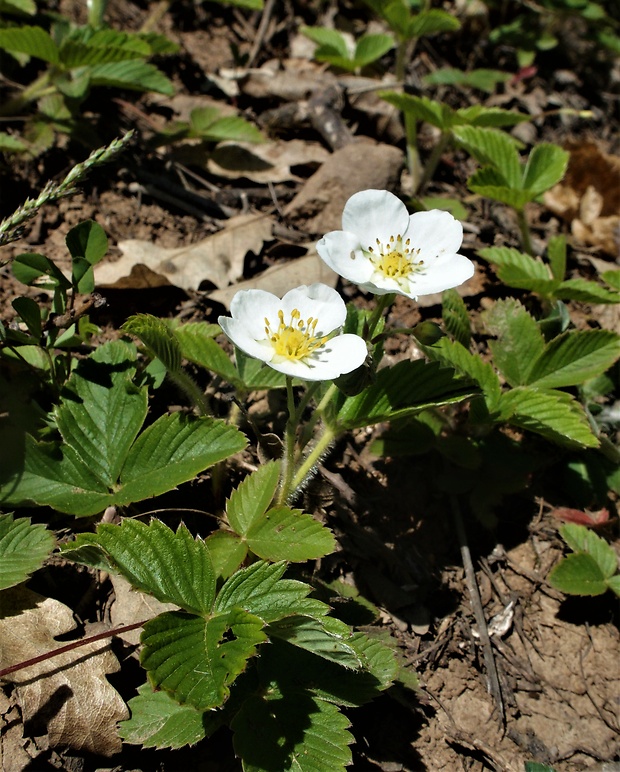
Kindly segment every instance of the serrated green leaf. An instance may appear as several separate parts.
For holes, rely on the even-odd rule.
[[[280,475],[281,466],[279,461],[272,461],[261,466],[251,474],[246,477],[236,490],[232,492],[227,505],[227,517],[231,526],[238,534],[245,536],[250,528],[268,509],[275,495]]]
[[[323,603],[306,597],[312,589],[308,584],[292,580],[285,580],[281,578],[286,569],[286,562],[272,563],[258,562],[237,572],[226,581],[216,599],[214,609],[220,613],[236,608],[242,608],[267,622],[274,622],[297,614],[306,613],[319,617],[325,616],[330,608]]]
[[[264,625],[262,620],[243,610],[236,608],[206,619],[181,612],[167,612],[146,623],[141,638],[142,647],[141,664],[147,671],[152,684],[169,692],[178,703],[191,705],[198,710],[205,711],[223,704],[228,697],[231,685],[237,676],[246,668],[248,660],[257,653],[256,647],[268,639],[262,629]]]
[[[221,116],[220,111],[215,108],[206,107],[193,110],[190,117],[190,136],[213,142],[226,141],[264,142],[264,137],[258,128],[240,116]]]
[[[333,617],[324,617],[320,619],[303,616],[290,616],[269,625],[268,630],[270,637],[275,637],[288,642],[293,645],[347,668],[358,670],[363,667],[363,662],[352,643],[352,632],[348,626]]]
[[[485,167],[476,172],[469,178],[467,183],[470,190],[479,195],[489,198],[517,209],[521,209],[534,198],[530,192],[517,189],[501,184],[501,176],[504,176],[497,169],[490,167]]]
[[[463,299],[455,289],[451,289],[443,292],[442,299],[442,319],[447,332],[453,339],[462,344],[465,348],[469,347],[471,336],[471,331],[469,315]]]
[[[548,579],[551,585],[562,592],[575,595],[592,596],[603,594],[607,589],[607,583],[601,570],[594,558],[586,553],[573,553],[562,559],[549,574]]]
[[[616,303],[620,302],[620,293],[609,290],[591,281],[577,278],[563,281],[559,286],[554,293],[556,297],[562,300],[574,300],[586,303]]]
[[[350,57],[346,42],[341,33],[334,29],[322,27],[313,27],[303,26],[299,31],[319,46],[331,49],[333,53],[346,59],[350,59]]]
[[[0,30],[0,48],[11,52],[25,54],[56,65],[59,61],[58,49],[51,36],[42,27],[25,25],[17,27],[7,27]]]
[[[115,484],[130,447],[134,441],[145,419],[147,411],[147,388],[136,388],[131,381],[135,374],[136,358],[135,347],[122,341],[112,341],[101,346],[87,359],[80,362],[63,390],[61,402],[56,411],[56,421],[64,442],[78,453],[81,460],[105,487],[110,488]]]
[[[549,239],[547,246],[547,256],[554,280],[563,281],[566,271],[566,237],[562,235],[558,235]]]
[[[401,110],[403,113],[412,115],[417,120],[424,121],[443,130],[447,130],[452,125],[455,113],[449,106],[426,97],[420,97],[409,94],[394,92],[380,92],[379,96],[386,101]]]
[[[456,126],[453,131],[455,138],[482,164],[492,164],[501,174],[507,188],[517,191],[521,189],[522,171],[518,154],[513,141],[508,135],[490,128],[486,128],[470,126]],[[491,184],[480,181],[480,184]]]
[[[493,362],[511,386],[524,385],[528,383],[528,377],[534,361],[543,351],[545,345],[543,337],[535,320],[518,300],[512,299],[498,300],[484,315],[485,326],[490,334],[496,336],[499,340],[488,342],[493,355]]]
[[[356,46],[354,58],[356,65],[362,67],[372,63],[380,58],[394,47],[394,40],[390,35],[380,34],[368,34],[362,36],[358,41]]]
[[[501,389],[499,380],[491,365],[480,358],[472,354],[461,344],[455,341],[451,341],[447,338],[443,338],[427,350],[430,356],[444,363],[453,367],[459,372],[475,381],[481,388],[489,405],[489,409],[493,410],[500,397]]]
[[[153,91],[171,96],[174,92],[174,87],[170,80],[152,64],[135,59],[121,62],[114,62],[97,65],[90,67],[89,78],[92,85],[99,85],[126,88],[138,91]]]
[[[103,549],[96,544],[96,538],[94,534],[90,533],[82,533],[76,535],[72,541],[60,546],[61,553],[65,559],[99,570],[114,574],[115,566]]]
[[[528,379],[528,385],[533,385],[539,388],[559,388],[581,384],[586,381],[603,373],[620,357],[620,337],[609,330],[580,330],[566,332],[551,341],[533,362]]]
[[[150,55],[150,47],[145,42],[139,41],[139,47],[135,48],[110,45],[91,46],[90,42],[85,43],[73,40],[65,40],[60,51],[60,59],[64,68],[68,70],[84,67],[91,67],[110,63],[134,60],[142,60]]]
[[[603,575],[607,579],[615,574],[618,568],[618,561],[614,550],[608,542],[590,529],[582,525],[574,523],[565,523],[560,528],[560,533],[562,537],[572,550],[576,552],[586,552],[592,556],[598,565]]]
[[[551,188],[563,178],[567,168],[570,154],[557,145],[546,143],[541,143],[534,146],[527,161],[523,175],[523,188],[537,196]]]
[[[546,265],[540,261],[514,248],[500,247],[484,248],[478,252],[479,256],[498,266],[498,276],[504,284],[512,287],[534,291],[544,294],[553,294],[559,285],[561,281],[550,277],[549,271]]]
[[[592,432],[587,418],[581,406],[567,393],[556,391],[546,391],[524,387],[518,387],[502,394],[499,403],[502,418],[514,425],[537,433],[558,444],[567,446],[598,447],[599,442]]]
[[[299,693],[289,697],[278,694],[269,699],[269,695],[249,697],[231,724],[234,734],[233,742],[236,754],[242,759],[244,772],[264,772],[271,769],[280,772],[344,772],[351,762],[352,756],[348,746],[353,742],[353,736],[348,732],[349,720],[331,703]]]
[[[428,363],[421,360],[400,362],[393,367],[380,370],[375,383],[360,394],[346,399],[338,415],[339,424],[344,428],[355,428],[411,415],[428,407],[459,402],[472,395],[472,389],[457,379],[451,369],[442,368],[436,363]]]
[[[466,72],[455,68],[447,67],[442,67],[422,77],[424,85],[463,85],[478,89],[490,94],[494,92],[498,83],[503,83],[511,78],[511,74],[506,72],[481,68]]]
[[[514,111],[493,107],[488,107],[481,105],[473,105],[468,107],[458,109],[456,115],[458,124],[462,124],[476,126],[485,128],[500,128],[517,125],[520,123],[531,120],[531,116]]]
[[[150,314],[138,314],[130,317],[122,326],[122,330],[137,337],[146,347],[153,356],[161,360],[168,371],[175,373],[181,369],[181,347],[175,334],[163,319],[154,316]]]
[[[0,13],[22,14],[31,16],[36,13],[36,3],[32,0],[1,0],[0,5]]]
[[[104,485],[111,487],[117,480],[128,451],[145,419],[147,410],[147,389],[135,387],[132,382],[136,367],[134,346],[121,341],[113,341],[99,347],[87,360],[82,360],[64,388],[61,401],[56,413],[57,424],[65,443],[78,451],[81,458]]]
[[[176,413],[162,416],[142,433],[132,447],[121,474],[121,486],[114,498],[117,503],[126,504],[163,493],[195,477],[198,473],[241,450],[246,446],[247,441],[242,433],[222,421],[206,418],[197,418]]]
[[[217,576],[225,579],[232,575],[239,567],[246,557],[248,551],[247,546],[237,535],[228,531],[220,530],[209,535],[205,541],[210,552],[215,572]]]
[[[272,561],[285,559],[294,562],[302,562],[325,556],[334,551],[336,543],[332,532],[310,515],[285,507],[278,507],[270,510],[259,517],[249,528],[245,536],[249,549],[261,558]]]
[[[175,749],[193,745],[214,732],[220,726],[223,717],[220,712],[211,711],[207,712],[200,711],[190,705],[181,705],[164,691],[154,691],[148,683],[138,688],[138,696],[131,699],[128,704],[131,711],[131,719],[119,723],[119,736],[127,742],[149,748],[170,748]]]
[[[214,325],[203,322],[197,322],[178,326],[174,331],[174,335],[179,343],[182,357],[202,367],[219,375],[233,385],[241,386],[243,382],[237,370],[228,356],[213,338],[222,332],[219,325]]]
[[[407,33],[408,38],[416,38],[422,36],[454,31],[459,29],[461,25],[460,21],[454,16],[440,9],[434,9],[425,10],[414,16],[408,24]]]
[[[15,521],[12,514],[0,514],[0,590],[7,588],[25,581],[32,573],[42,566],[45,559],[53,550],[55,543],[54,536],[41,524],[32,525],[29,518],[19,518]]]
[[[136,520],[124,519],[120,526],[105,524],[99,526],[95,535],[89,541],[103,549],[116,568],[134,587],[150,594],[162,602],[173,603],[188,611],[199,614],[210,613],[215,597],[216,577],[208,548],[202,541],[195,540],[183,524],[174,532],[158,520],[154,519],[147,525]]]

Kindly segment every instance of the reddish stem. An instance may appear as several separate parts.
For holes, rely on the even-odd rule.
[[[149,620],[145,620],[125,626],[124,626],[88,637],[68,644],[46,653],[1,670],[0,671],[0,678],[1,678],[13,672],[23,669],[59,655],[97,641],[112,637],[121,633],[130,631],[144,625]]]

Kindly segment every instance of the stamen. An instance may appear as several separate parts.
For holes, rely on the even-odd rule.
[[[392,235],[383,244],[377,237],[376,241],[378,252],[369,246],[366,251],[377,273],[388,279],[392,279],[403,286],[408,283],[414,273],[423,270],[424,262],[415,259],[420,252],[420,248],[411,248],[411,239],[407,238],[403,243],[402,234]]]
[[[286,324],[283,310],[278,310],[278,318],[279,322],[277,330],[273,331],[267,318],[266,335],[272,345],[277,356],[294,361],[302,361],[310,356],[318,349],[324,345],[328,337],[316,337],[317,318],[311,317],[304,321],[298,309],[293,309],[290,314],[290,321]]]

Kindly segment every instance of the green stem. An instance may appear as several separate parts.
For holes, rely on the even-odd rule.
[[[204,416],[208,416],[212,414],[204,394],[193,380],[183,371],[168,371],[170,378],[187,397],[200,414]]]
[[[99,29],[103,26],[105,13],[107,9],[107,0],[87,0],[88,17],[87,17],[88,25],[95,29]]]
[[[51,83],[51,71],[48,70],[24,89],[16,96],[0,107],[0,116],[20,114],[25,106],[49,94],[53,93],[57,90]]]
[[[529,225],[523,208],[516,209],[516,210],[521,237],[522,246],[526,253],[532,256],[535,256],[531,236]]]
[[[368,322],[368,340],[372,341],[374,334],[374,332],[382,316],[384,310],[394,302],[396,296],[395,293],[389,293],[379,296],[374,310]]]
[[[286,380],[287,396],[288,418],[285,430],[284,445],[284,451],[282,459],[282,468],[279,492],[277,498],[277,504],[281,506],[285,505],[291,493],[291,486],[294,473],[295,455],[295,442],[297,425],[297,411],[295,405],[292,381],[291,377],[287,375]]]
[[[294,495],[303,484],[308,476],[336,438],[336,431],[330,426],[326,426],[323,433],[319,438],[316,444],[306,457],[298,469],[292,480],[290,495]]]
[[[423,191],[432,178],[444,152],[451,141],[451,134],[443,131],[439,141],[433,150],[429,158],[423,171],[417,191],[418,192],[423,192]]]
[[[417,143],[417,122],[416,117],[409,112],[405,112],[404,117],[406,140],[408,169],[412,182],[412,189],[415,194],[422,185],[424,174]]]

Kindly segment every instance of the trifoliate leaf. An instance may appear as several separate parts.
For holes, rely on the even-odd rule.
[[[554,293],[557,298],[564,300],[574,300],[586,303],[600,304],[620,303],[620,293],[608,289],[594,282],[578,278],[563,281]]]
[[[25,25],[17,27],[7,27],[0,30],[0,49],[7,50],[11,52],[26,54],[56,65],[59,60],[58,49],[51,36],[42,27]]]
[[[278,507],[269,510],[250,526],[245,536],[249,549],[261,558],[272,561],[285,559],[295,563],[322,557],[334,551],[336,542],[332,532],[310,515],[287,507]]]
[[[54,537],[42,524],[31,525],[30,518],[19,518],[15,521],[12,514],[0,514],[0,590],[7,588],[25,581],[28,576],[42,566],[45,559],[50,553],[54,547],[55,542]]]
[[[354,61],[357,66],[363,67],[379,59],[395,46],[394,41],[391,36],[383,34],[368,34],[363,36],[358,40],[355,51]]]
[[[459,372],[475,381],[481,387],[489,406],[489,410],[494,410],[501,393],[501,389],[499,379],[490,364],[479,357],[472,354],[460,343],[456,341],[451,341],[447,338],[443,338],[433,346],[426,350],[431,357],[452,366]]]
[[[168,371],[174,373],[181,369],[181,347],[174,333],[163,319],[147,314],[138,314],[130,317],[121,327],[124,331],[136,336],[147,348],[152,356],[156,357],[162,361]]]
[[[506,188],[516,191],[522,189],[522,170],[518,154],[513,141],[508,135],[490,128],[485,128],[470,126],[456,126],[453,131],[455,138],[482,164],[490,164],[501,173]],[[481,180],[479,184],[483,185],[490,184]]]
[[[570,156],[568,152],[556,145],[548,143],[540,143],[535,145],[530,153],[523,175],[523,188],[530,191],[536,197],[551,188],[564,177]]]
[[[215,341],[214,337],[222,333],[219,325],[209,324],[205,322],[197,322],[178,326],[174,331],[174,335],[180,346],[182,357],[206,369],[219,375],[232,385],[238,387],[243,386],[243,382],[231,359]]]
[[[153,91],[169,95],[174,94],[174,86],[166,76],[153,65],[137,59],[127,61],[107,63],[96,65],[90,68],[90,82],[94,85],[100,85],[131,89],[138,91]]]
[[[167,612],[146,623],[141,638],[142,648],[141,663],[148,672],[152,684],[169,692],[178,703],[191,705],[201,712],[222,705],[228,697],[231,685],[237,676],[246,668],[248,660],[256,654],[256,647],[268,639],[262,629],[264,624],[261,619],[243,610],[236,608],[206,619],[181,612]]]

